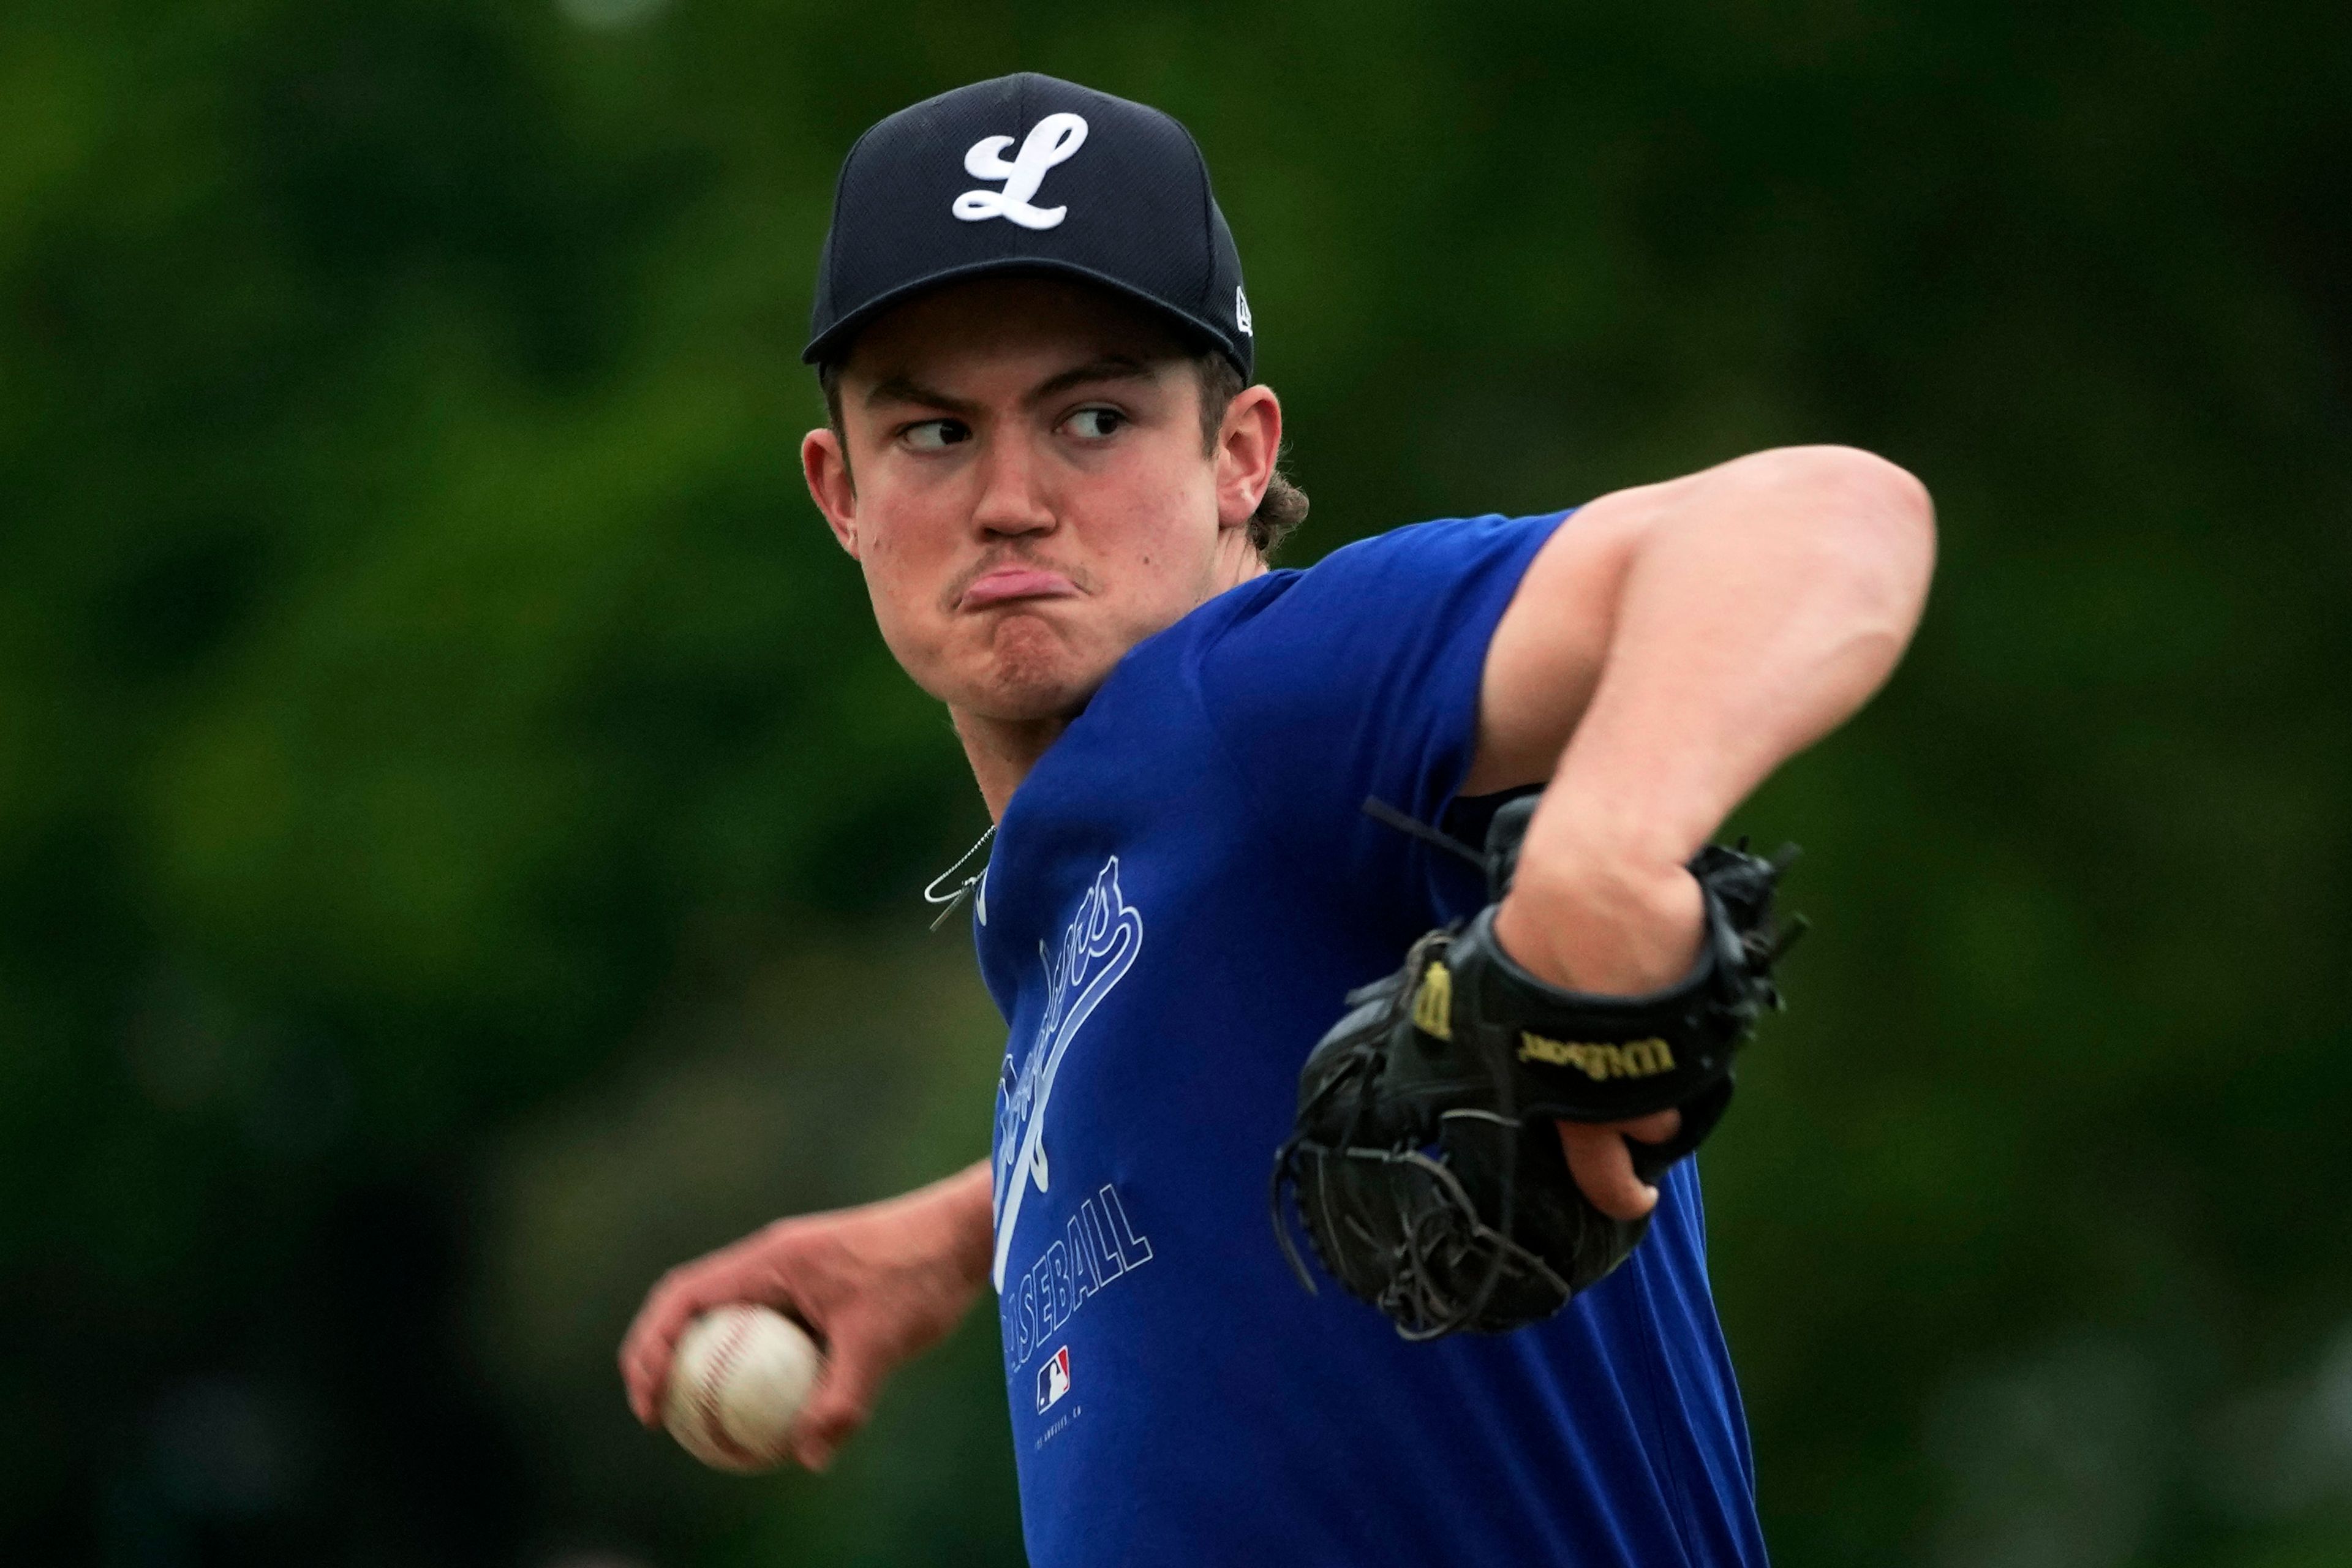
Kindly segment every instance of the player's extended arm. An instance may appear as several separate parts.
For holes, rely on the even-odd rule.
[[[803,1321],[826,1350],[824,1371],[794,1424],[791,1447],[795,1460],[813,1470],[824,1468],[838,1447],[864,1423],[888,1373],[945,1336],[963,1316],[987,1279],[992,1257],[991,1171],[984,1160],[938,1183],[888,1200],[848,1209],[782,1219],[717,1252],[671,1270],[653,1288],[622,1344],[618,1360],[633,1411],[647,1426],[657,1426],[677,1340],[692,1318],[719,1305],[750,1302],[779,1307]]]
[[[1636,994],[1673,984],[1689,969],[1701,924],[1700,890],[1683,865],[1775,767],[1848,719],[1889,677],[1922,613],[1934,558],[1933,509],[1924,487],[1895,464],[1851,448],[1815,446],[1761,452],[1675,481],[1613,493],[1583,508],[1539,552],[1493,637],[1483,677],[1477,752],[1465,794],[1550,780],[1494,930],[1504,949],[1538,976],[1573,990]],[[1562,1128],[1572,1171],[1597,1207],[1623,1219],[1647,1213],[1655,1194],[1635,1177],[1619,1132],[1655,1140],[1672,1132],[1671,1110],[1635,1125]]]

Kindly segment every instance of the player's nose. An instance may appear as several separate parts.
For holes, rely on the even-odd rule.
[[[1049,532],[1055,527],[1055,515],[1040,490],[1036,461],[1025,443],[1016,440],[989,441],[978,458],[982,489],[973,512],[973,527],[985,537],[1001,538]]]

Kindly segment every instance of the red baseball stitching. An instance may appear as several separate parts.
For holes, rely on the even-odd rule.
[[[761,1458],[741,1447],[726,1429],[719,1409],[718,1394],[745,1348],[756,1309],[734,1307],[727,1336],[714,1351],[704,1377],[698,1379],[695,1390],[694,1407],[698,1426],[708,1441],[733,1461],[751,1466],[761,1462]]]

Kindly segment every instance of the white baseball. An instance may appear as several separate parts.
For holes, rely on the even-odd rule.
[[[807,1332],[791,1320],[765,1306],[736,1304],[715,1309],[690,1322],[677,1342],[665,1399],[665,1425],[680,1445],[706,1465],[729,1471],[750,1472],[772,1468],[786,1458],[785,1438],[819,1373],[824,1356]]]

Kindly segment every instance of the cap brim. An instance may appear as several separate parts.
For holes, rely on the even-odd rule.
[[[951,283],[994,276],[1041,276],[1070,278],[1091,283],[1141,306],[1233,362],[1245,380],[1253,374],[1250,358],[1238,355],[1220,327],[1202,317],[1180,310],[1161,299],[1096,269],[1070,262],[1037,258],[1012,258],[982,261],[941,270],[901,285],[871,299],[840,319],[808,342],[802,354],[804,364],[843,359],[853,338],[888,310],[921,294]]]

